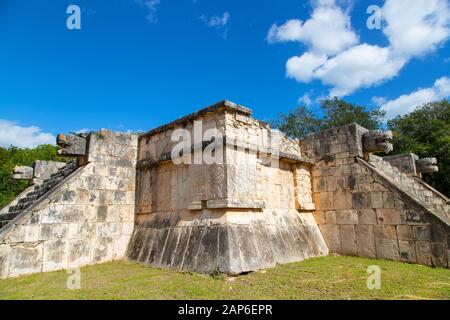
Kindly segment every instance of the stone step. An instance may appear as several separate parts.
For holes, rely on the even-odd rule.
[[[450,207],[445,200],[435,194],[425,186],[421,184],[412,177],[407,175],[397,168],[393,166],[385,161],[380,160],[376,160],[371,163],[386,174],[402,184],[402,185],[407,191],[426,204],[428,208],[436,210],[443,213],[447,215],[450,211]]]
[[[6,220],[4,221],[0,221],[0,229],[1,229],[5,226],[10,222],[10,220]]]
[[[8,221],[14,219],[20,211],[16,211],[14,212],[10,212],[0,215],[0,222],[4,221]]]
[[[76,161],[70,161],[66,166],[62,168],[56,173],[52,175],[50,179],[45,180],[42,184],[34,186],[33,191],[26,194],[23,198],[19,199],[15,205],[9,207],[8,213],[0,215],[0,228],[16,217],[18,215],[31,206],[38,200],[42,197],[50,190],[65,179],[68,176],[77,169],[78,165]]]

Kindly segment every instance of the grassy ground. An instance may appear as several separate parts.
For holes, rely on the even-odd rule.
[[[278,266],[274,268],[232,278],[222,275],[213,276],[162,270],[123,261],[85,267],[81,269],[81,290],[66,290],[67,273],[63,271],[39,274],[4,280],[0,280],[0,299],[450,299],[450,270],[386,261],[349,257],[330,256],[311,259],[301,262]],[[367,290],[366,282],[368,275],[366,271],[369,265],[378,265],[381,269],[381,290]]]

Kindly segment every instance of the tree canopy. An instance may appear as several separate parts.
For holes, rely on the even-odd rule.
[[[307,135],[325,129],[342,126],[355,122],[368,129],[378,129],[381,127],[383,118],[386,113],[378,108],[374,108],[370,110],[362,106],[350,103],[336,97],[335,98],[322,100],[320,106],[324,116],[320,117],[311,112],[308,108],[301,106],[286,114],[280,112],[279,119],[271,122],[273,126],[279,129],[289,136],[295,138],[302,139]]]
[[[447,195],[450,195],[450,103],[446,100],[438,102],[428,103],[417,108],[412,112],[403,116],[399,116],[391,120],[387,123],[389,129],[393,130],[394,138],[394,153],[398,154],[411,152],[417,154],[420,158],[429,157],[436,157],[438,161],[439,172],[431,174],[424,174],[423,178],[437,189]]]

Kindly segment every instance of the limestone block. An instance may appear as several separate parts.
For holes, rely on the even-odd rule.
[[[134,255],[136,256],[135,260],[146,264],[148,260],[152,251],[155,240],[157,233],[154,228],[143,228],[138,230],[134,235],[139,236],[140,233],[140,238],[137,243],[138,245],[134,247],[135,250]],[[179,228],[171,228],[172,230],[175,229],[179,232]],[[184,253],[184,250],[181,254],[181,257]],[[175,254],[175,251],[170,253]]]
[[[389,192],[383,192],[383,208],[395,208],[394,197],[393,193]]]
[[[431,227],[429,226],[413,226],[413,229],[414,237],[416,240],[425,241],[430,241],[432,240],[431,235]]]
[[[122,228],[121,229],[121,234],[124,235],[131,235],[133,233],[134,227],[134,222],[126,222],[121,224]]]
[[[78,189],[72,191],[75,193],[75,199],[74,203],[78,205],[85,205],[90,203],[89,201],[90,195],[88,190],[86,189],[76,188]]]
[[[43,249],[43,264],[42,271],[47,272],[62,269],[67,267],[68,259],[68,240],[57,239],[59,240],[48,240],[43,243],[44,248]]]
[[[111,234],[111,227],[110,223],[97,223],[96,226],[96,238],[102,238],[109,237]]]
[[[358,215],[356,210],[337,210],[336,213],[336,223],[339,224],[352,224],[350,225],[358,224]]]
[[[382,240],[376,239],[376,244],[377,258],[384,259],[395,260],[399,260],[399,252],[398,245],[397,241],[389,240]]]
[[[404,222],[401,212],[396,209],[377,209],[377,218],[380,224],[397,225],[403,224]]]
[[[325,179],[326,191],[331,192],[335,191],[336,189],[336,178],[333,176],[326,176]]]
[[[340,254],[342,252],[341,248],[341,244],[340,233],[339,225],[330,225],[326,224],[328,225],[319,225],[320,230],[325,241],[330,251],[336,253]]]
[[[373,230],[373,225],[356,225],[355,228],[358,256],[366,257],[371,258],[376,258],[376,253],[375,240]]]
[[[40,232],[38,241],[39,240],[51,240],[62,239],[67,238],[68,232],[68,224],[55,224],[52,223],[48,224],[41,224],[40,227]]]
[[[370,225],[377,224],[377,218],[376,211],[372,209],[362,209],[357,211],[358,217],[358,222],[363,225]]]
[[[9,245],[0,245],[0,279],[4,279],[8,277],[9,271],[9,264],[11,248]]]
[[[59,223],[62,221],[59,217],[59,213],[58,211],[59,207],[55,205],[50,205],[41,210],[41,223],[46,224],[55,223]]]
[[[313,213],[315,220],[315,222],[318,224],[323,224],[327,223],[325,221],[325,212],[323,211],[316,211]]]
[[[417,263],[424,265],[433,265],[431,243],[426,241],[416,241],[416,247]]]
[[[170,228],[163,228],[161,229],[153,229],[154,234],[155,232],[153,243],[148,255],[146,262],[155,266],[160,267],[167,264],[166,262],[162,262],[162,258],[165,252],[166,240],[170,231]],[[193,228],[189,240],[189,246],[186,252],[185,259],[183,263],[183,270],[193,270],[190,268],[195,268],[195,264],[196,262],[195,258],[197,254],[198,247],[198,243],[201,239],[203,231],[203,227],[198,228]],[[144,248],[147,244],[144,242]]]
[[[118,206],[111,205],[113,206],[108,206],[106,220],[105,218],[105,222],[116,223],[120,221],[120,209],[121,205],[116,205]]]
[[[316,192],[325,192],[326,190],[326,186],[325,177],[321,176],[318,177],[313,179],[313,191]]]
[[[399,241],[399,248],[400,260],[403,261],[407,262],[414,263],[417,261],[415,243],[414,241],[400,240]]]
[[[330,194],[333,194],[333,201],[334,207],[332,208],[323,208],[326,209],[333,209],[338,210],[347,209],[351,209],[353,208],[352,203],[352,193],[345,191],[338,191]]]
[[[376,209],[377,208],[382,208],[384,207],[383,202],[383,192],[379,192],[373,191],[375,192],[371,192],[371,200],[372,208]]]
[[[318,193],[313,193],[313,200],[315,204],[317,210],[330,210],[334,209],[333,200],[333,193],[331,192],[322,192]]]
[[[135,205],[135,191],[127,191],[125,194],[125,204],[130,205]]]
[[[38,241],[40,228],[38,225],[29,225],[25,226],[25,233],[24,242],[34,242]]]
[[[25,246],[19,245],[11,248],[10,261],[9,276],[15,276],[34,273],[41,272],[42,270],[42,263],[43,243],[32,246]]]
[[[204,273],[209,273],[216,268],[217,268],[218,262],[217,260],[219,255],[218,249],[219,249],[218,241],[218,237],[219,227],[213,227],[211,228],[205,228],[204,231],[205,231],[199,244],[196,259],[196,271]],[[173,249],[169,251],[173,251]]]
[[[79,225],[78,234],[79,232],[79,237],[82,239],[89,239],[95,237],[97,228],[96,225],[96,223],[90,222],[81,222]]]
[[[108,206],[106,205],[102,205],[97,207],[97,213],[96,218],[97,222],[106,222],[106,221],[108,214]]]
[[[336,224],[337,222],[336,216],[336,212],[334,211],[325,211],[325,216],[326,224]]]
[[[97,203],[99,196],[99,191],[97,190],[89,190],[88,193],[88,204],[92,205]]]
[[[10,234],[8,238],[8,242],[13,243],[17,243],[24,242],[26,234],[26,226],[18,226],[16,227],[15,227],[11,234]]]
[[[396,234],[396,230],[394,226],[386,225],[377,225],[373,226],[374,230],[375,239],[377,255],[377,258],[393,260],[399,260],[399,251],[397,238]]]
[[[124,236],[114,237],[113,252],[113,259],[121,259],[125,257],[125,253],[129,242],[130,240],[130,235],[126,235]]]
[[[355,209],[368,209],[372,207],[371,204],[371,193],[353,193],[351,194],[352,200],[352,208]]]
[[[91,240],[87,238],[88,239],[83,239],[73,240],[69,241],[69,266],[80,266],[88,264],[91,262],[90,256]]]
[[[99,263],[108,261],[112,259],[113,253],[113,238],[111,237],[98,237],[96,238],[91,240],[92,254],[92,262],[95,263]]]
[[[352,225],[341,225],[339,226],[340,230],[341,242],[342,254],[346,255],[355,256],[357,255],[357,248],[356,244],[355,227]]]
[[[75,239],[79,238],[78,230],[79,224],[77,223],[70,223],[68,226],[68,239]]]
[[[60,204],[75,204],[77,199],[76,198],[76,192],[73,190],[64,190],[57,200]]]
[[[124,222],[133,222],[135,213],[134,212],[134,206],[130,206],[127,205],[123,206],[119,206],[119,216],[121,221]]]
[[[412,226],[406,225],[399,225],[395,228],[397,228],[397,236],[399,240],[414,240],[414,238]]]
[[[59,207],[57,219],[57,222],[68,223],[76,223],[84,219],[84,208],[86,208],[82,205],[64,205]]]
[[[446,255],[447,254],[446,245],[443,243],[431,243],[432,262],[432,266],[443,267],[445,268],[448,267],[448,259]]]
[[[129,247],[127,249],[127,258],[128,258],[135,261],[140,261],[145,263],[147,261],[142,261],[142,259],[139,259],[142,248],[144,244],[148,245],[148,242],[144,242],[145,240],[144,236],[147,230],[154,230],[151,228],[147,228],[141,225],[140,225],[131,236]],[[148,254],[147,252],[146,257],[147,259]],[[150,248],[151,250],[151,246],[154,244],[151,244]]]

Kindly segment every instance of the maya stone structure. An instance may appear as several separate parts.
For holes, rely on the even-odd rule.
[[[59,154],[76,158],[68,163],[37,162],[31,167],[16,167],[14,178],[30,180],[30,187],[0,211],[0,277],[5,278],[25,274],[56,270],[125,258],[149,265],[183,271],[238,274],[331,253],[397,260],[434,266],[449,267],[450,218],[449,199],[422,181],[420,175],[437,171],[436,158],[419,159],[413,154],[379,157],[372,153],[392,151],[390,132],[370,131],[354,123],[314,134],[301,141],[289,139],[263,122],[252,118],[250,109],[227,101],[223,101],[141,135],[104,130],[78,135],[58,135]]]

